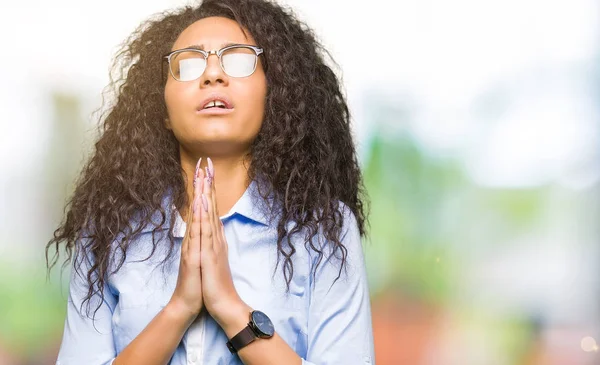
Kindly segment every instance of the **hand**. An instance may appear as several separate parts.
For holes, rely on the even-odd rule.
[[[201,227],[201,267],[203,282],[202,292],[206,309],[223,329],[240,321],[247,323],[250,309],[240,298],[234,286],[230,269],[228,257],[228,245],[225,237],[224,228],[217,209],[216,198],[216,193],[214,181],[215,174],[212,162],[208,157],[208,165],[203,185]]]
[[[189,319],[193,320],[201,310],[203,305],[201,274],[201,254],[200,250],[201,242],[201,230],[200,223],[202,214],[201,201],[204,177],[203,171],[200,167],[201,159],[199,159],[196,166],[194,181],[193,198],[188,210],[186,232],[182,242],[180,264],[176,287],[169,303],[170,306],[175,307],[177,312],[183,312]]]

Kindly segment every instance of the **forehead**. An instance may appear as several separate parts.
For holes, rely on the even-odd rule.
[[[245,35],[241,27],[236,21],[222,17],[208,17],[195,22],[183,30],[173,45],[172,50],[180,49],[194,45],[201,45],[205,50],[214,49],[218,49],[228,43],[235,43],[250,44],[254,45],[255,43],[249,32],[245,31]]]

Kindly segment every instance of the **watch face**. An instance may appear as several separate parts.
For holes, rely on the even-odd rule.
[[[252,321],[257,329],[259,330],[264,337],[269,337],[273,336],[274,332],[274,327],[271,321],[267,315],[260,311],[252,311]]]

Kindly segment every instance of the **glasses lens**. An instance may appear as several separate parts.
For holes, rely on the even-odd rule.
[[[171,57],[171,70],[176,80],[183,81],[190,81],[199,78],[203,73],[206,66],[206,60],[202,53],[190,51],[178,52]]]
[[[226,50],[222,55],[222,63],[224,71],[231,77],[245,77],[249,76],[254,72],[257,60],[256,52],[253,49],[244,47],[237,47]]]

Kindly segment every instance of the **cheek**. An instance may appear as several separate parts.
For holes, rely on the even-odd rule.
[[[266,83],[257,83],[247,92],[245,98],[244,98],[247,102],[248,110],[251,115],[250,116],[254,122],[261,123],[264,116],[266,96]]]
[[[177,96],[177,86],[172,83],[168,82],[165,86],[165,102],[168,110],[170,114],[177,110],[177,105],[176,105],[179,98],[175,97]]]
[[[169,117],[172,117],[173,113],[174,108],[175,109],[173,104],[176,99],[173,94],[173,88],[168,81],[165,86],[164,97],[165,103]]]
[[[167,110],[170,116],[174,116],[180,113],[184,110],[186,105],[188,104],[187,100],[190,98],[187,96],[189,93],[186,89],[184,83],[167,82],[165,86],[164,98]]]

